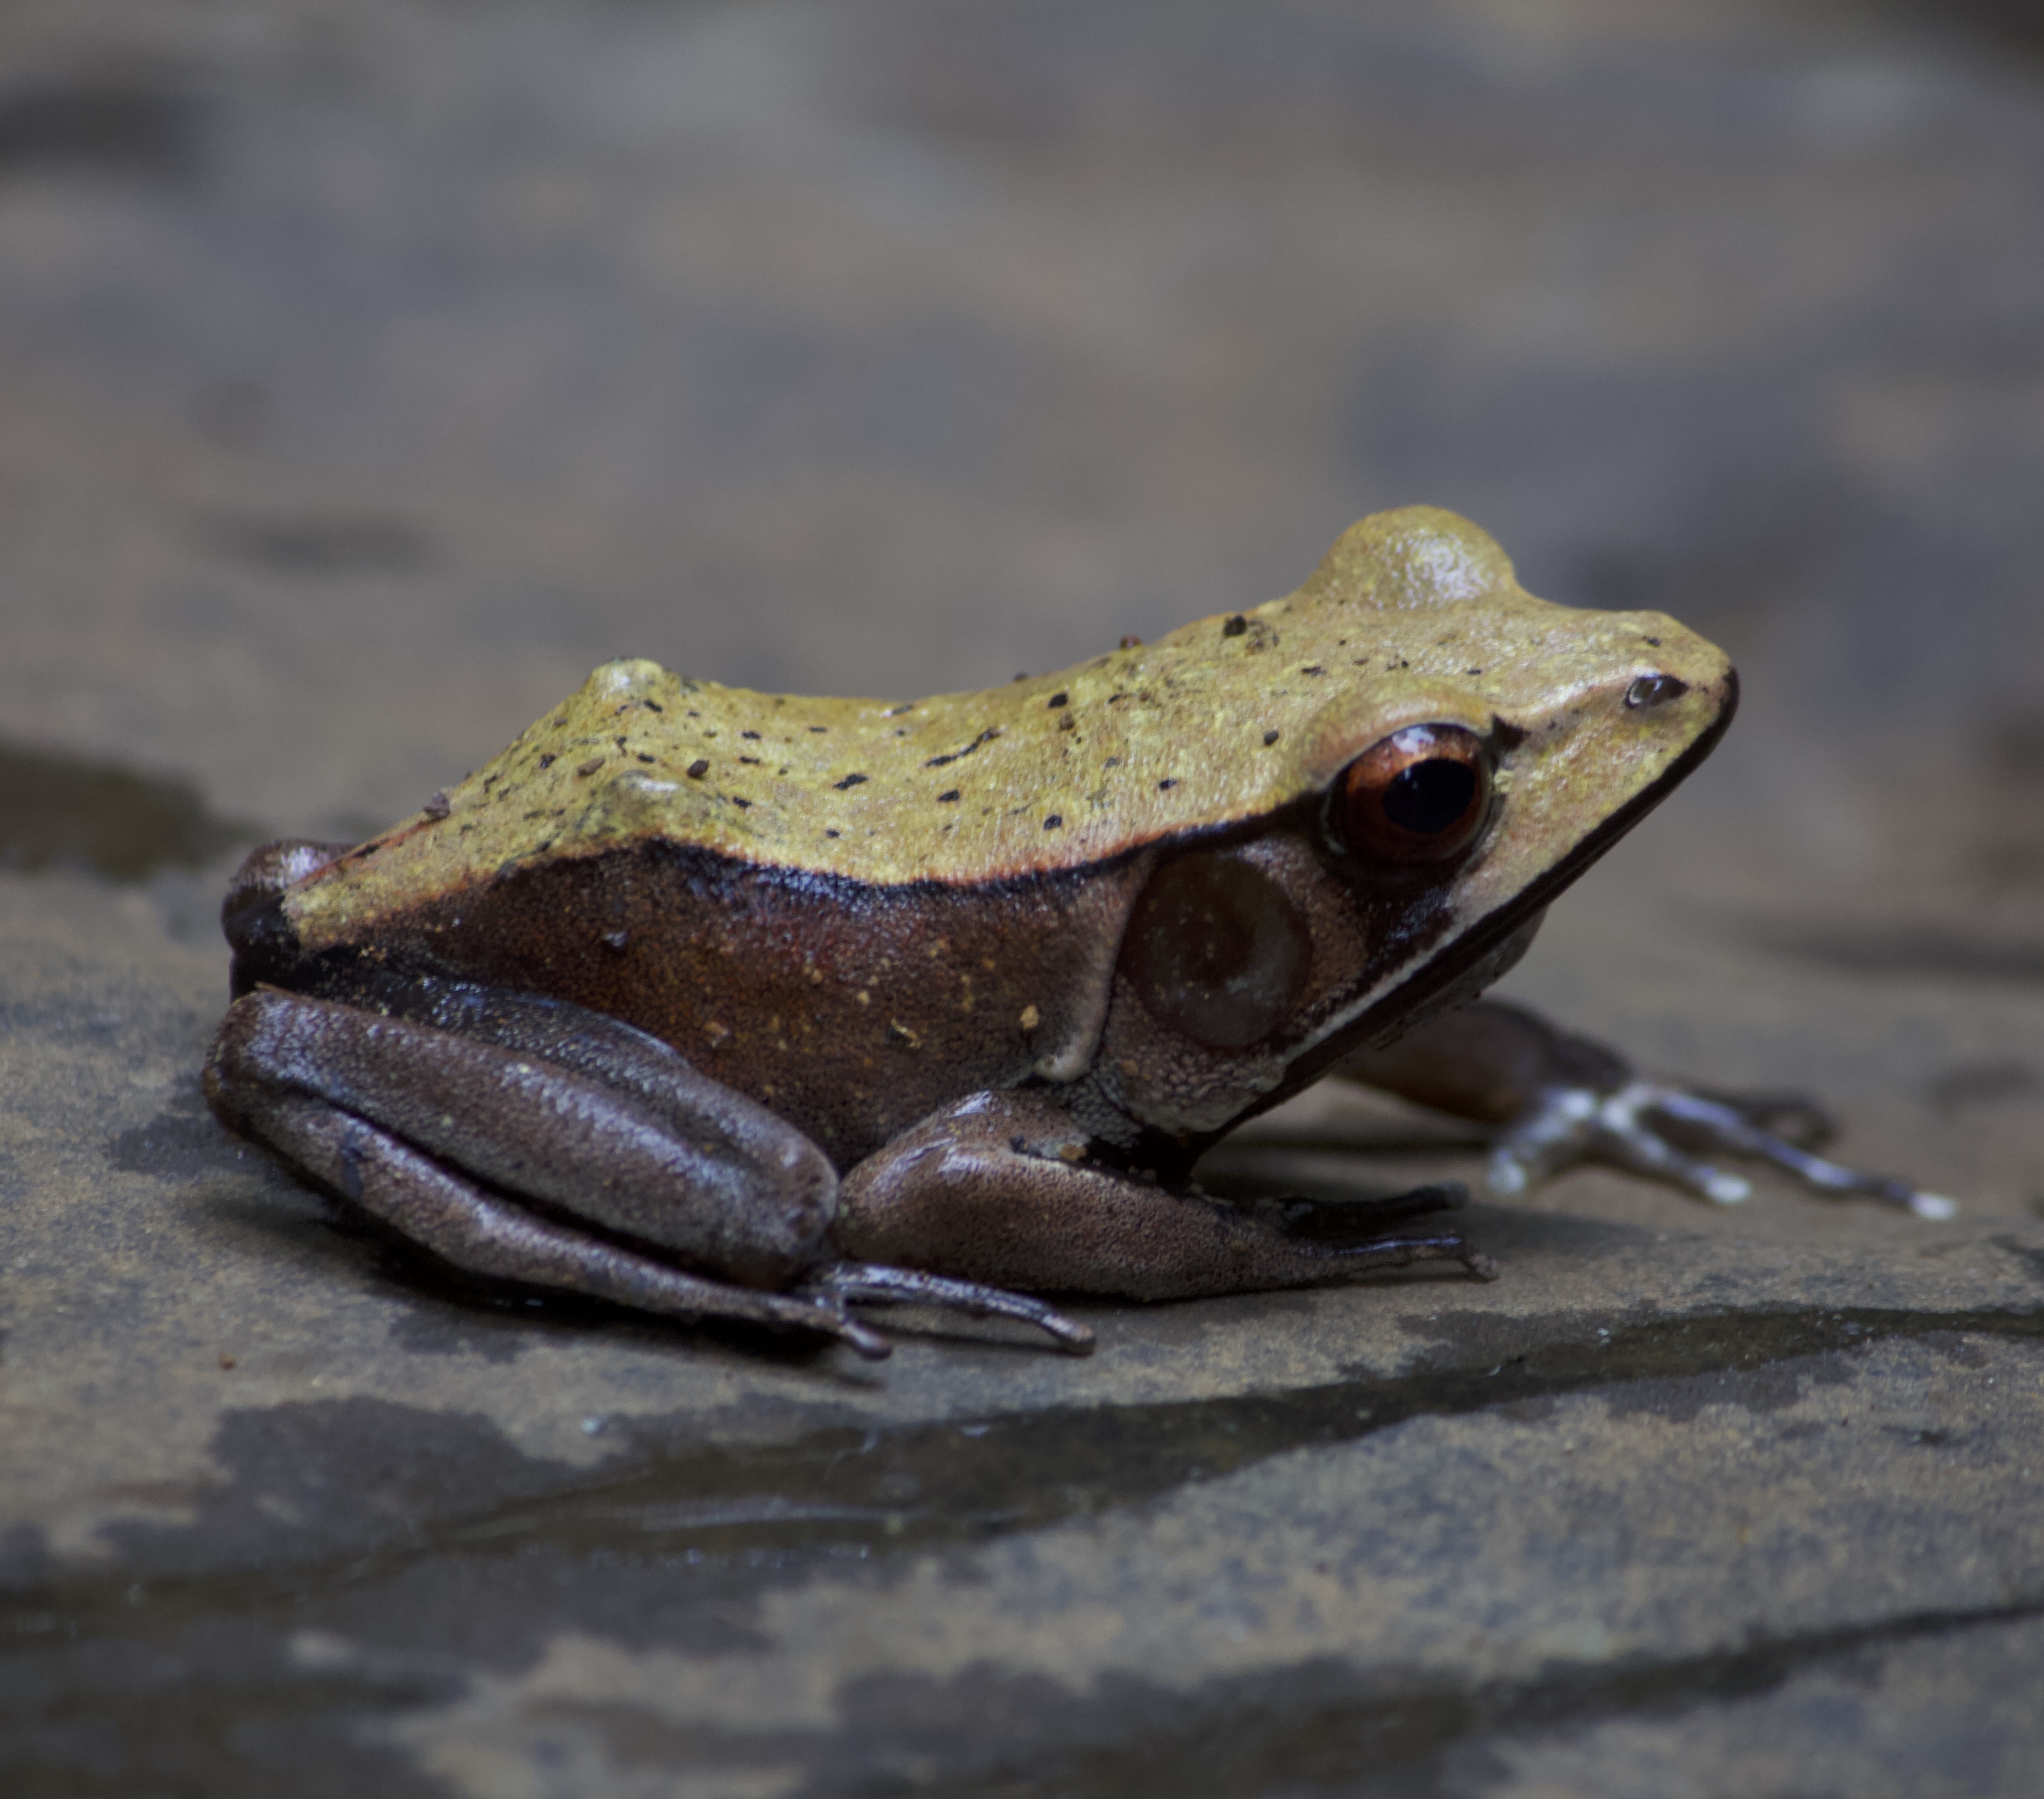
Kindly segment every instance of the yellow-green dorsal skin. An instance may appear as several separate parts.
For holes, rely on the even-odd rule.
[[[1587,612],[1548,604],[1524,593],[1500,546],[1465,519],[1417,506],[1368,517],[1348,530],[1297,593],[1241,613],[1203,618],[1157,641],[997,689],[905,701],[770,696],[670,673],[647,661],[610,662],[491,762],[416,815],[298,887],[286,907],[305,946],[360,939],[378,921],[532,862],[589,857],[655,838],[705,849],[751,866],[821,873],[881,887],[931,882],[965,887],[1100,864],[1143,846],[1257,820],[1324,788],[1358,753],[1408,723],[1458,722],[1485,733],[1500,720],[1534,739],[1498,770],[1510,822],[1468,878],[1472,914],[1518,889],[1673,765],[1716,715],[1728,666],[1716,648],[1658,614]],[[1631,718],[1617,704],[1584,703],[1631,676],[1673,675],[1690,685],[1696,728],[1676,731],[1667,708]]]

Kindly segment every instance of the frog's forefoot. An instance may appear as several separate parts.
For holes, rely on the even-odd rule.
[[[1602,1162],[1669,1183],[1717,1204],[1738,1204],[1751,1195],[1751,1183],[1701,1158],[1707,1155],[1735,1155],[1769,1163],[1822,1195],[1872,1198],[1930,1220],[1948,1220],[1958,1214],[1956,1202],[1893,1178],[1870,1174],[1829,1160],[1761,1125],[1782,1110],[1781,1101],[1719,1098],[1632,1078],[1608,1092],[1587,1086],[1549,1086],[1494,1139],[1486,1182],[1498,1196],[1516,1195],[1577,1162]],[[1821,1116],[1804,1106],[1804,1122],[1822,1127]]]
[[[1032,1296],[979,1283],[950,1278],[910,1268],[847,1261],[829,1264],[807,1277],[797,1291],[841,1306],[851,1303],[910,1304],[962,1313],[974,1318],[1007,1318],[1039,1329],[1069,1353],[1090,1354],[1096,1344],[1091,1327],[1071,1319]]]

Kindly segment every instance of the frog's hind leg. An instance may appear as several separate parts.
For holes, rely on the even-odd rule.
[[[345,1005],[261,989],[231,1007],[207,1061],[205,1091],[217,1116],[454,1265],[474,1272],[583,1291],[667,1314],[745,1319],[837,1336],[866,1356],[885,1354],[885,1341],[846,1317],[843,1301],[825,1294],[798,1298],[784,1291],[829,1253],[824,1235],[835,1208],[835,1176],[815,1146],[782,1122],[676,1063],[663,1087],[651,1064],[637,1087],[567,1066],[570,1045],[533,1025],[517,1047]],[[599,1031],[589,1054],[605,1072],[628,1045],[606,1044]]]
[[[931,1117],[845,1176],[833,1238],[846,1254],[1007,1287],[1166,1299],[1330,1283],[1366,1272],[1434,1260],[1453,1260],[1481,1276],[1492,1272],[1489,1262],[1453,1228],[1419,1226],[1360,1240],[1294,1230],[1293,1208],[1272,1201],[1247,1209],[1159,1187],[1090,1158],[1087,1141],[1054,1099],[1036,1090],[976,1095]],[[1408,1212],[1427,1211],[1452,1203],[1445,1193],[1416,1196]]]
[[[239,1121],[291,1164],[451,1266],[472,1274],[570,1291],[687,1321],[714,1317],[816,1333],[842,1339],[863,1356],[879,1360],[890,1352],[886,1340],[844,1314],[842,1301],[826,1294],[808,1298],[749,1290],[699,1277],[599,1238],[554,1223],[463,1177],[380,1128],[321,1100],[288,1094],[251,1095]]]

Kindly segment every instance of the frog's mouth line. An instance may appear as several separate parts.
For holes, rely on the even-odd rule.
[[[1506,949],[1513,936],[1535,921],[1549,904],[1651,811],[1709,755],[1728,728],[1739,705],[1739,688],[1736,670],[1727,669],[1724,704],[1716,719],[1662,773],[1579,842],[1568,854],[1508,901],[1466,930],[1454,947],[1433,959],[1354,1016],[1336,1026],[1293,1064],[1282,1083],[1221,1129],[1202,1137],[1208,1143],[1304,1089],[1391,1018],[1408,1018],[1422,1011],[1429,1000]]]

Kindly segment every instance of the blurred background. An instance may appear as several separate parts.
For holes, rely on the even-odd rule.
[[[15,778],[74,815],[97,803],[65,780],[127,771],[182,784],[199,823],[350,836],[382,826],[491,754],[605,657],[630,653],[738,685],[894,696],[994,683],[1289,590],[1353,517],[1415,500],[1464,510],[1504,541],[1532,591],[1577,604],[1662,608],[1727,644],[1747,680],[1740,726],[1636,860],[1678,894],[1773,894],[1846,959],[2044,975],[2044,15],[2019,0],[12,0],[0,15],[0,724]],[[1846,912],[1908,891],[1923,916],[1853,936]]]

